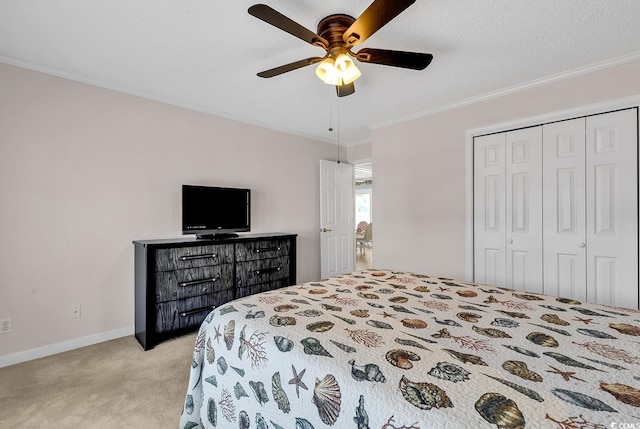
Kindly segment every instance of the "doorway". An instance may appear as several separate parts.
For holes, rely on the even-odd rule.
[[[356,270],[363,270],[373,268],[373,254],[374,250],[373,241],[373,220],[372,216],[373,194],[373,171],[371,162],[354,163],[355,197],[355,225],[356,233],[355,256],[355,264]]]

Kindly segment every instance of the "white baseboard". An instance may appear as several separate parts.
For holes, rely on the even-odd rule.
[[[123,328],[91,335],[36,348],[2,356],[0,356],[0,368],[44,357],[91,345],[135,334],[134,326]]]

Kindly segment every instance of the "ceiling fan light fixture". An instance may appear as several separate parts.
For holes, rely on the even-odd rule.
[[[324,83],[338,86],[350,84],[360,77],[361,73],[351,58],[344,54],[339,54],[335,60],[331,57],[327,58],[320,63],[316,69],[316,74]]]
[[[335,65],[335,61],[329,57],[324,60],[320,63],[316,69],[316,74],[320,80],[327,84],[334,85],[340,85],[340,78],[337,72]]]

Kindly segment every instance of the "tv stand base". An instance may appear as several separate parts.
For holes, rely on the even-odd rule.
[[[239,237],[239,235],[235,233],[219,233],[217,234],[212,234],[196,235],[197,239],[201,239],[218,240],[223,239],[234,238]]]

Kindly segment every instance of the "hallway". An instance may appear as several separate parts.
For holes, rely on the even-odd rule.
[[[373,268],[373,248],[365,248],[364,252],[362,252],[358,249],[356,249],[356,261],[355,265],[357,271],[369,269]]]

